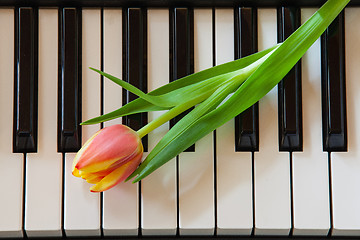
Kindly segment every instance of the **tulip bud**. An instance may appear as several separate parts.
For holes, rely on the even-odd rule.
[[[90,191],[95,192],[101,192],[106,190],[125,180],[138,166],[140,164],[143,153],[143,147],[139,136],[137,132],[124,125],[118,124],[102,129],[93,135],[82,147],[77,153],[73,163],[73,169],[72,173],[74,176],[84,178],[88,183],[97,184],[90,188]]]

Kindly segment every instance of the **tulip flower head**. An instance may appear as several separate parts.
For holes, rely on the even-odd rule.
[[[93,135],[83,146],[78,152],[73,162],[73,167],[72,174],[77,177],[80,177],[95,185],[90,188],[90,191],[95,192],[101,192],[111,188],[123,181],[132,173],[133,173],[140,163],[143,153],[143,148],[140,137],[137,132],[124,125],[118,124],[102,129]]]

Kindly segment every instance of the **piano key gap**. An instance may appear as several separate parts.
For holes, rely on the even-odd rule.
[[[255,236],[255,212],[256,214],[255,205],[255,172],[255,152],[253,151],[251,152],[252,164],[252,205],[253,223],[253,228],[251,232],[251,235],[252,237]]]
[[[213,131],[213,132],[214,156],[214,234],[216,237],[217,233],[217,160],[216,155],[217,157],[216,138],[216,130]],[[215,19],[215,15],[213,11],[213,19]],[[215,28],[215,24],[214,23],[213,28]],[[215,46],[215,44],[212,45]],[[215,32],[214,30],[213,32]],[[213,39],[215,39],[214,37]],[[214,41],[215,43],[215,40]]]
[[[22,207],[23,207],[22,212],[22,227],[23,237],[26,238],[27,238],[27,234],[25,230],[25,210],[26,198],[25,200],[26,192],[26,153],[23,153],[23,194],[22,192],[23,196]]]
[[[331,152],[328,152],[328,174],[329,180],[328,178],[329,184],[329,198],[330,216],[330,228],[327,236],[330,237],[333,231],[333,200],[332,195],[333,197],[332,188],[332,173],[331,168],[332,170],[331,157]]]
[[[104,19],[104,11],[103,6],[100,11],[100,62],[100,69],[103,73],[104,69]],[[100,233],[101,237],[104,237],[103,221],[104,209],[104,194],[102,191],[100,194],[100,222]],[[103,75],[100,75],[100,115],[104,115],[104,79]],[[100,129],[104,129],[104,124],[102,121],[100,124]]]
[[[293,236],[294,226],[294,193],[293,188],[294,190],[293,183],[293,155],[291,150],[289,153],[289,159],[290,163],[289,161],[290,171],[290,205],[291,209],[290,211],[291,215],[290,224],[290,229],[289,236],[291,237]]]
[[[213,133],[213,148],[214,156],[213,154],[214,169],[213,167],[214,175],[214,236],[218,235],[217,234],[217,170],[216,172],[217,166],[217,162],[216,155],[217,157],[216,144],[216,130],[214,130]],[[213,63],[212,61],[213,66],[216,66],[216,29],[215,12],[215,8],[212,8],[212,45],[213,59]]]
[[[62,187],[61,189],[62,193],[61,212],[61,228],[62,236],[65,237],[66,237],[65,227],[65,154],[63,151],[62,156],[62,178],[61,176]]]
[[[179,202],[180,202],[179,199],[180,194],[179,193],[179,173],[180,175],[179,168],[179,155],[177,155],[176,158],[176,220],[177,224],[176,231],[176,236],[180,236],[180,223],[179,206],[180,205]]]

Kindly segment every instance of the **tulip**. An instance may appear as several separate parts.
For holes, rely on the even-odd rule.
[[[129,83],[104,72],[90,68],[139,97],[116,110],[83,122],[82,124],[94,124],[137,113],[166,110],[163,114],[138,130],[137,133],[140,139],[156,128],[192,107],[195,108],[184,115],[164,136],[149,153],[146,158],[141,164],[127,179],[135,178],[133,182],[137,182],[147,176],[199,140],[244,111],[258,101],[279,83],[345,7],[351,0],[328,0],[319,10],[282,43],[252,55],[186,76],[152,91],[147,94]],[[86,166],[86,157],[82,167],[76,163],[77,169],[81,169],[81,173],[74,172],[91,182],[100,183],[118,169],[118,162],[114,163],[106,157],[103,163],[97,162]],[[89,170],[93,169],[104,169],[95,174]],[[131,171],[123,170],[122,175]],[[138,159],[134,156],[124,158]],[[126,164],[120,163],[125,169]]]
[[[113,187],[124,180],[133,173],[140,163],[143,153],[143,148],[140,137],[137,132],[124,125],[118,124],[102,129],[93,135],[83,146],[77,153],[73,162],[73,167],[72,174],[77,177],[81,177],[91,184],[95,184],[90,189],[91,192],[101,192],[109,189]]]

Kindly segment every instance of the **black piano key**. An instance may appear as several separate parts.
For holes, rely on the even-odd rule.
[[[138,1],[130,0],[68,0],[64,1],[56,0],[21,0],[0,0],[0,6],[5,6],[5,7],[18,5],[22,3],[30,4],[43,7],[57,7],[66,4],[71,4],[72,6],[93,7],[122,7],[132,5],[155,8],[160,8],[169,7],[175,5],[175,4],[190,5],[193,7],[209,8],[210,7],[233,7],[237,3],[247,4],[248,5],[267,8],[271,7],[273,8],[283,3],[290,4],[295,6],[312,7],[318,7],[326,1],[322,0],[290,0],[286,1],[276,0],[249,0],[245,1],[225,0],[195,0],[191,1],[187,0],[182,1],[176,0],[136,0]],[[360,6],[360,0],[351,0],[348,5],[353,7]]]
[[[136,8],[123,9],[123,27],[124,31],[123,40],[124,44],[123,47],[123,74],[124,80],[135,86],[144,92],[147,92],[147,14],[146,9]],[[123,123],[135,130],[137,130],[147,124],[147,113],[141,113],[123,117]],[[125,90],[123,91],[123,103],[125,104],[136,99],[137,96]],[[147,151],[147,136],[142,138],[144,151]]]
[[[81,119],[81,11],[75,8],[64,8],[59,10],[59,61],[58,59],[59,66],[58,89],[59,89],[58,100],[58,152],[75,152],[79,150],[81,146],[81,129],[80,125]]]
[[[333,22],[321,37],[322,81],[322,90],[323,134],[323,147],[324,151],[347,151],[347,129],[346,112],[345,67],[345,40],[344,17],[344,12],[342,12]]]
[[[178,79],[186,76],[193,73],[194,71],[194,27],[193,10],[188,8],[174,8],[170,10],[170,81],[174,81]],[[180,119],[188,113],[191,109],[179,115],[170,121],[170,127],[174,126]],[[195,144],[184,151],[191,152],[195,151]]]
[[[38,119],[37,115],[38,109],[37,97],[38,91],[38,9],[27,7],[23,7],[15,9],[15,45],[14,98],[14,113],[13,152],[37,152],[37,129]]]
[[[302,127],[302,105],[301,100],[302,96],[301,87],[301,62],[299,61],[289,73],[284,78],[278,85],[278,95],[279,141],[279,151],[302,151],[303,144]],[[283,42],[288,37],[301,25],[300,18],[300,9],[291,7],[282,7],[278,9],[278,42]]]
[[[238,59],[242,57],[245,57],[253,53],[257,52],[257,8],[240,7],[235,9],[234,15],[235,25],[235,35],[234,33],[235,41],[235,59]],[[259,121],[258,117],[259,113],[258,108],[258,103],[256,103],[241,114],[235,118],[235,151],[258,151],[259,147]]]

